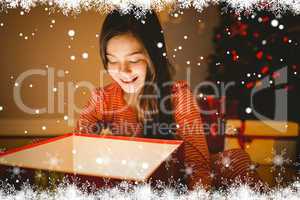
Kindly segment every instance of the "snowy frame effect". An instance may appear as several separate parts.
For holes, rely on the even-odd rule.
[[[151,9],[161,11],[167,8],[180,9],[193,8],[200,12],[207,7],[211,5],[215,5],[219,3],[226,3],[238,13],[245,11],[249,13],[259,10],[266,9],[278,14],[286,12],[288,10],[296,15],[300,14],[300,0],[176,0],[150,0],[93,0],[46,0],[0,0],[0,13],[8,9],[20,8],[28,12],[33,8],[39,5],[49,6],[51,10],[61,10],[64,15],[74,14],[78,14],[83,10],[94,10],[101,13],[108,13],[116,8],[120,9],[123,13],[129,12],[134,4],[141,9],[134,12],[138,18]],[[183,199],[209,199],[207,198],[219,199],[300,199],[300,181],[296,181],[288,187],[284,188],[276,188],[268,193],[264,194],[254,191],[242,183],[238,186],[233,186],[226,192],[219,191],[211,193],[205,191],[199,187],[199,189],[185,194],[179,195],[169,188],[165,188],[165,190],[160,196],[147,185],[136,186],[132,192],[122,190],[116,188],[109,190],[101,190],[95,194],[86,194],[76,188],[72,185],[68,185],[64,187],[59,187],[57,191],[53,193],[46,191],[39,193],[35,191],[30,187],[25,187],[20,191],[6,191],[8,186],[0,184],[0,199],[6,200],[7,199],[104,199]]]
[[[28,12],[30,11],[30,9],[38,5],[45,5],[55,9],[61,10],[63,14],[67,15],[71,13],[73,14],[77,14],[84,10],[95,10],[101,13],[108,13],[116,8],[120,10],[124,13],[126,13],[131,10],[133,4],[141,9],[133,11],[137,17],[142,16],[147,10],[152,9],[160,11],[168,7],[179,9],[193,8],[200,12],[208,6],[213,5],[220,3],[226,3],[228,6],[233,8],[237,13],[244,11],[252,13],[255,10],[267,9],[274,12],[278,14],[283,13],[288,10],[295,14],[300,14],[300,0],[176,0],[108,0],[0,0],[0,7],[3,11],[8,8],[20,8]]]
[[[61,184],[53,191],[48,190],[38,191],[31,187],[30,185],[24,184],[21,190],[16,190],[8,185],[5,189],[0,191],[0,199],[3,200],[22,199],[35,200],[45,199],[54,200],[65,200],[67,199],[86,200],[84,199],[93,200],[103,199],[108,200],[135,200],[139,199],[146,200],[153,200],[151,199],[160,200],[205,200],[209,199],[224,200],[230,199],[243,200],[258,200],[273,199],[277,200],[296,199],[300,199],[300,181],[296,181],[288,187],[282,188],[276,188],[264,193],[251,189],[247,184],[237,183],[225,191],[217,191],[209,192],[200,187],[192,191],[189,191],[184,188],[176,191],[172,188],[162,185],[163,190],[152,189],[149,184],[132,185],[124,182],[113,188],[102,188],[89,193],[83,188],[79,188],[72,184],[65,182]]]

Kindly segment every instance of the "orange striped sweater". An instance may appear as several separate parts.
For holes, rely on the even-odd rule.
[[[199,108],[189,86],[185,80],[176,80],[172,87],[172,99],[175,121],[178,125],[176,131],[176,136],[184,141],[183,149],[184,155],[184,164],[193,170],[188,179],[187,185],[191,190],[199,180],[207,189],[212,185],[213,179],[211,175],[211,168],[214,168],[216,172],[224,173],[224,171],[218,171],[223,163],[216,161],[222,159],[223,154],[218,154],[213,157],[210,157],[202,125]],[[114,80],[112,83],[104,87],[100,87],[93,90],[91,96],[81,112],[74,131],[78,133],[89,133],[101,131],[101,127],[97,127],[97,122],[109,123],[111,131],[115,135],[140,136],[142,131],[142,124],[138,122],[138,118],[134,110],[130,107],[127,104],[123,97],[123,90]],[[233,155],[240,159],[235,159],[237,164],[236,168],[239,169],[239,173],[243,174],[250,163],[248,157],[235,152]],[[235,177],[237,174],[232,171],[229,175]],[[224,177],[229,177],[227,172],[225,172]],[[230,151],[226,153],[230,155]]]

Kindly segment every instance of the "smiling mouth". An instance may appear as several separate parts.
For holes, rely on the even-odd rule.
[[[127,84],[135,82],[138,78],[138,76],[136,76],[136,77],[128,81],[125,81],[121,79],[122,82]]]

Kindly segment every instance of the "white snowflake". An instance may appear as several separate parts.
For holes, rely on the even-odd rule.
[[[275,155],[273,158],[273,164],[276,166],[282,166],[284,163],[284,158],[280,155]]]
[[[157,45],[158,48],[162,48],[163,47],[163,43],[162,42],[158,42]]]
[[[84,59],[88,59],[88,55],[89,56],[87,52],[83,52],[85,53],[82,53],[82,58]]]
[[[108,186],[110,182],[111,178],[107,177],[106,177],[102,178],[102,179],[105,184],[105,186]]]
[[[194,165],[190,165],[186,163],[184,163],[184,166],[186,166],[182,169],[179,170],[182,172],[184,172],[184,178],[191,177],[193,175],[194,171],[193,166],[194,168]]]
[[[50,167],[50,169],[59,169],[61,164],[63,163],[63,160],[59,159],[59,158],[58,154],[53,155],[48,152],[46,152],[46,154],[47,160],[43,162],[47,163]]]
[[[276,150],[272,149],[272,158],[268,158],[266,159],[267,161],[272,163],[271,171],[273,172],[277,170],[279,170],[281,172],[285,172],[285,169],[286,165],[291,163],[291,161],[290,159],[286,157],[286,149],[282,149],[279,154]]]
[[[230,155],[230,151],[227,155],[221,154],[221,159],[217,160],[216,162],[220,167],[221,165],[221,171],[223,172],[227,170],[233,170],[233,168],[231,164],[232,164],[231,156]]]
[[[211,172],[210,175],[211,178],[214,179],[216,175],[215,172]]]
[[[8,172],[11,174],[10,177],[12,179],[16,179],[16,183],[17,181],[17,184],[22,177],[22,173],[23,175],[26,171],[23,169],[19,167],[15,167],[17,166],[10,168],[8,168]]]
[[[73,37],[75,36],[75,31],[72,29],[68,31],[68,36]]]
[[[227,168],[229,168],[231,163],[231,161],[230,157],[226,156],[224,157],[223,157],[221,161],[223,166]]]
[[[35,177],[39,179],[41,179],[43,176],[43,174],[41,170],[39,170],[35,172]]]
[[[269,158],[265,159],[270,162],[270,160],[272,164],[271,168],[271,172],[275,174],[275,180],[278,185],[280,185],[284,179],[284,173],[285,175],[286,168],[290,163],[291,165],[291,161],[290,159],[286,157],[286,149],[282,149],[279,154],[277,151],[273,149],[272,152],[273,157],[271,159]]]
[[[249,166],[249,171],[252,172],[256,171],[257,167],[258,169],[258,164],[255,163],[251,163]]]

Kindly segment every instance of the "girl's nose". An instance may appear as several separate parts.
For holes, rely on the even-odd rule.
[[[125,63],[126,64],[122,64],[121,67],[121,72],[128,73],[130,73],[132,71],[129,65]]]

